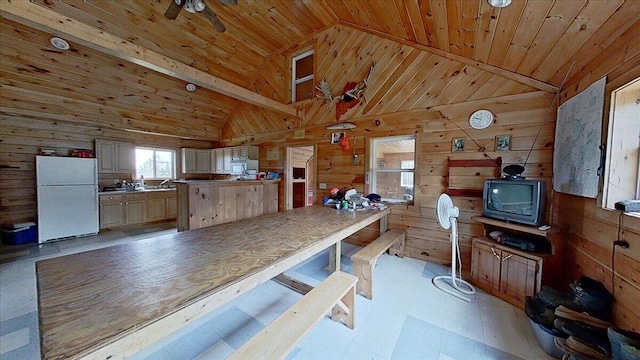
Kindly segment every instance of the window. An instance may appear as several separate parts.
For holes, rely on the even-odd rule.
[[[614,209],[615,203],[621,200],[640,200],[640,120],[640,77],[618,89],[612,92],[611,105],[609,120],[605,174],[603,193],[603,207],[607,209]]]
[[[405,202],[413,200],[414,186],[415,158],[415,136],[399,136],[395,137],[374,138],[371,143],[371,160],[372,158],[371,171],[370,192],[380,195],[383,200],[393,202]]]
[[[402,187],[413,188],[413,172],[402,172],[401,175],[401,185]],[[401,169],[414,169],[414,160],[402,160],[401,163]]]
[[[168,149],[157,149],[153,148],[135,147],[136,178],[140,178],[140,176],[144,176],[145,179],[171,179],[175,178],[175,151]]]
[[[295,102],[313,98],[314,86],[314,51],[310,50],[296,56],[292,60],[292,82],[291,86],[292,102]]]

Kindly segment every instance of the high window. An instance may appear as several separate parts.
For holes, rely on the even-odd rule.
[[[640,200],[640,120],[640,77],[622,87],[612,92],[611,105],[609,120],[605,174],[603,193],[603,208],[614,209],[615,203],[621,200]]]
[[[170,149],[164,149],[140,147],[135,147],[136,179],[143,175],[145,179],[171,179],[175,178],[175,151]]]
[[[383,200],[393,202],[405,202],[413,200],[415,167],[415,136],[398,136],[396,137],[388,137],[376,138],[371,141],[371,151],[370,192],[380,195]]]
[[[310,50],[292,58],[292,75],[291,77],[292,81],[291,87],[292,102],[295,102],[313,98],[314,88],[314,50]]]

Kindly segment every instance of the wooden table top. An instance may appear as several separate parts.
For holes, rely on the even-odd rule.
[[[132,353],[162,338],[186,323],[206,313],[336,243],[388,214],[390,209],[382,211],[371,210],[351,212],[320,206],[311,206],[200,229],[183,232],[36,262],[41,345],[43,359],[81,358],[110,346],[109,351],[101,355],[112,356],[120,352]],[[145,328],[149,331],[141,335]]]

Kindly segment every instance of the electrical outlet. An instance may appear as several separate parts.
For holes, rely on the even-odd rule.
[[[327,189],[327,184],[325,183],[319,183],[319,189]]]

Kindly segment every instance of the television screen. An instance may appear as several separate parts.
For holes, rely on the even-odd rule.
[[[528,180],[521,179],[514,180],[495,179],[495,180],[485,180],[483,195],[483,216],[510,222],[515,222],[528,225],[540,226],[544,220],[546,194],[544,181]]]
[[[489,209],[515,214],[528,215],[533,215],[534,199],[534,190],[532,185],[517,184],[494,183],[489,185],[489,196],[487,205]]]

